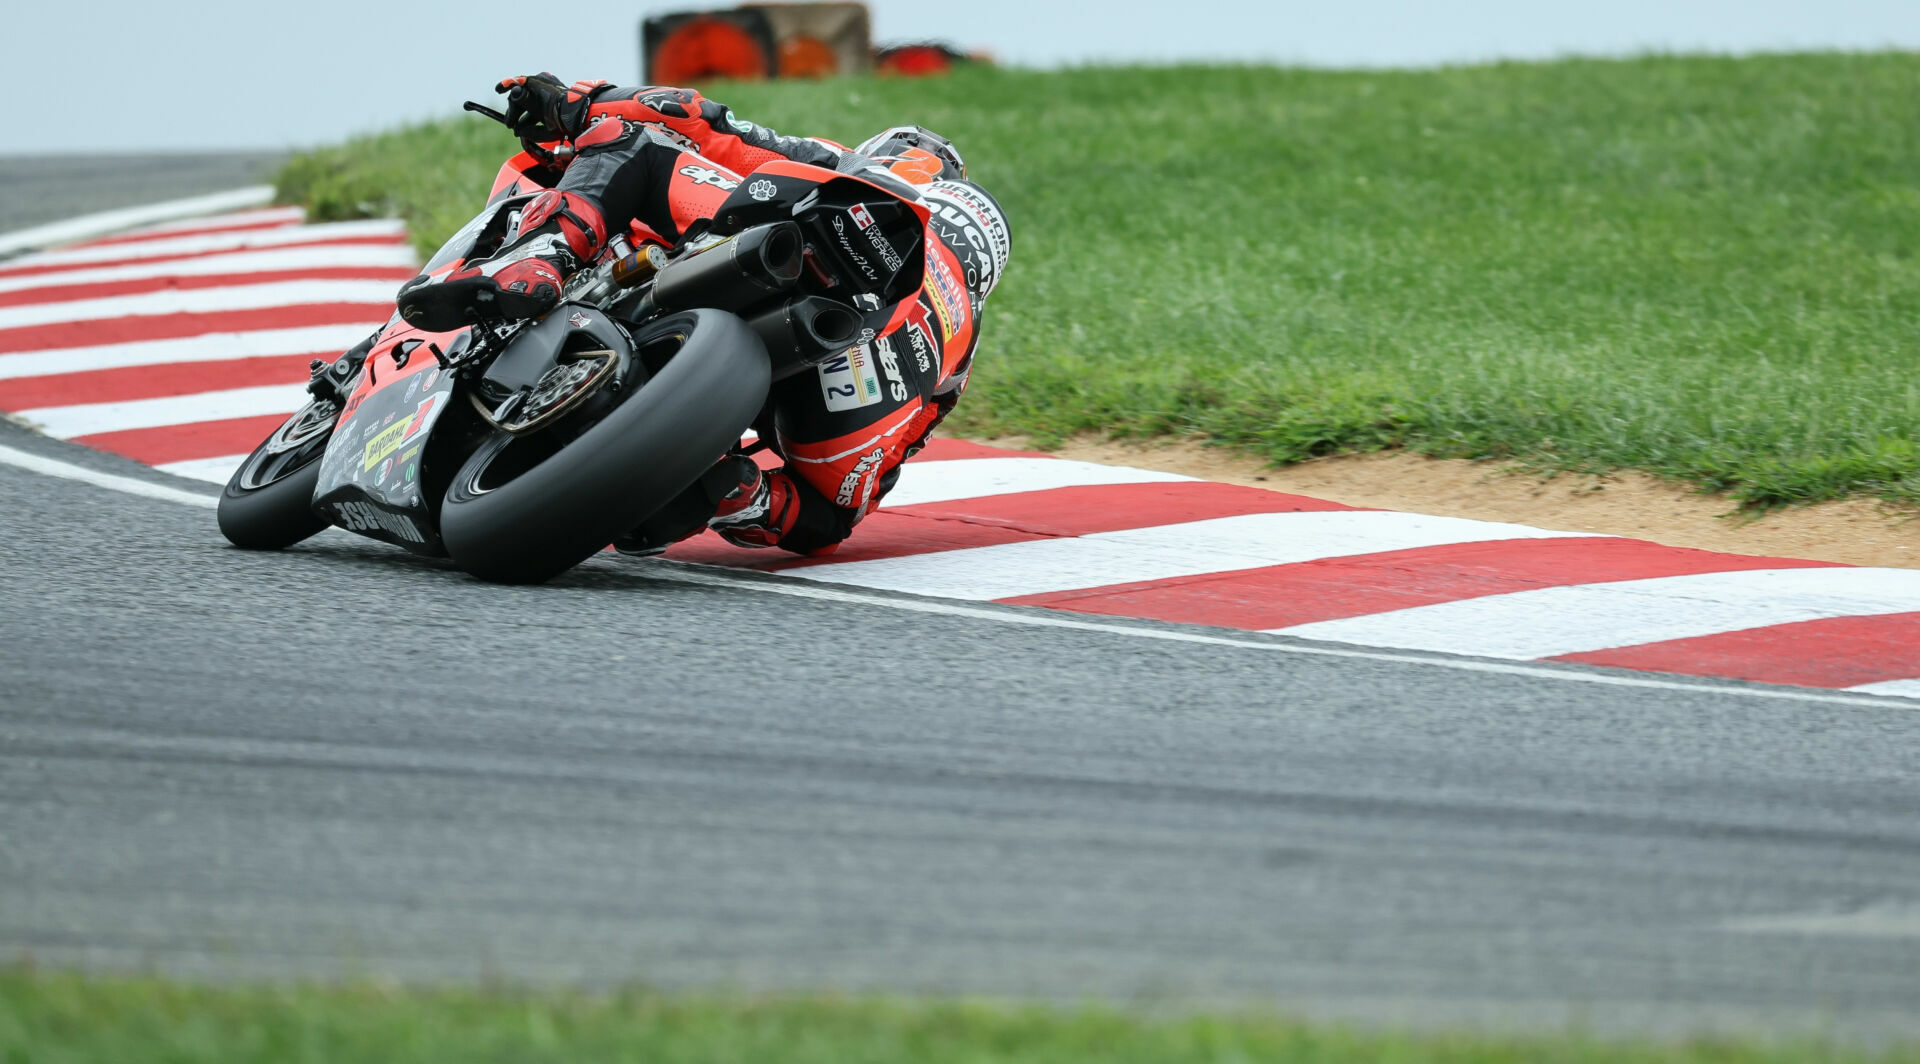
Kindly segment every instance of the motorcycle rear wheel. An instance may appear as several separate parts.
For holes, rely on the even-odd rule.
[[[217,519],[222,534],[238,548],[273,551],[289,547],[329,527],[329,522],[314,513],[311,504],[317,485],[320,463],[340,409],[330,401],[316,400],[291,416],[247,457],[229,480],[218,502]]]
[[[454,478],[443,500],[439,526],[448,554],[462,569],[486,581],[518,584],[543,582],[582,562],[670,501],[735,446],[764,404],[771,382],[769,359],[761,339],[736,315],[711,309],[679,313],[635,331],[635,350],[657,372],[579,436],[562,439],[557,429],[518,438],[498,430],[478,447]]]

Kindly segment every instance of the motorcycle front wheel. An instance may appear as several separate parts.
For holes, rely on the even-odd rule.
[[[311,507],[321,462],[341,408],[329,400],[315,400],[291,417],[253,451],[230,478],[217,505],[217,521],[222,534],[236,546],[247,549],[279,551],[323,531],[330,523],[315,514]]]
[[[654,372],[584,431],[572,424],[517,437],[498,429],[475,450],[448,487],[440,514],[441,536],[451,559],[464,570],[486,581],[521,584],[545,581],[588,558],[670,501],[735,446],[766,400],[772,377],[764,344],[739,316],[721,311],[695,309],[642,326],[634,335],[636,357]]]

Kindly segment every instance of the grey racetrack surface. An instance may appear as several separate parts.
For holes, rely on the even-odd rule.
[[[0,233],[99,211],[163,201],[270,181],[273,168],[281,157],[278,153],[0,156],[0,187],[7,191],[0,199]]]
[[[1044,628],[688,583],[683,567],[606,557],[545,588],[501,588],[336,532],[279,556],[226,548],[206,511],[0,468],[0,950],[55,965],[140,966],[211,977],[359,975],[849,989],[1274,1005],[1293,1013],[1427,1024],[1559,1025],[1576,1019],[1609,1031],[1832,1029],[1849,1038],[1920,1033],[1920,704],[1841,705],[1764,699],[1731,687],[1657,691]],[[164,479],[0,424],[0,444]],[[1743,918],[1842,916],[1757,930]]]

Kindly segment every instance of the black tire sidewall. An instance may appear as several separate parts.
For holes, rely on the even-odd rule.
[[[264,441],[231,476],[218,502],[217,518],[220,531],[234,546],[255,550],[280,550],[307,539],[328,527],[331,523],[313,512],[312,503],[322,463],[321,453],[284,477],[257,489],[246,489],[240,485],[241,478],[269,443]]]
[[[493,490],[477,495],[467,489],[497,448],[484,444],[455,477],[444,499],[440,519],[442,539],[456,565],[483,579],[514,584],[544,581],[586,559],[670,501],[735,446],[764,403],[772,379],[764,343],[737,315],[711,309],[680,313],[637,330],[641,337],[662,328],[682,328],[687,340],[659,372],[591,429],[527,472]]]

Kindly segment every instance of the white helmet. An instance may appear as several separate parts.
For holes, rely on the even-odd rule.
[[[976,287],[982,297],[991,291],[1005,271],[1010,255],[1010,231],[1003,211],[995,199],[978,185],[964,181],[939,181],[921,188],[921,193],[931,213],[931,222],[943,240],[959,254],[968,271],[970,287]]]

